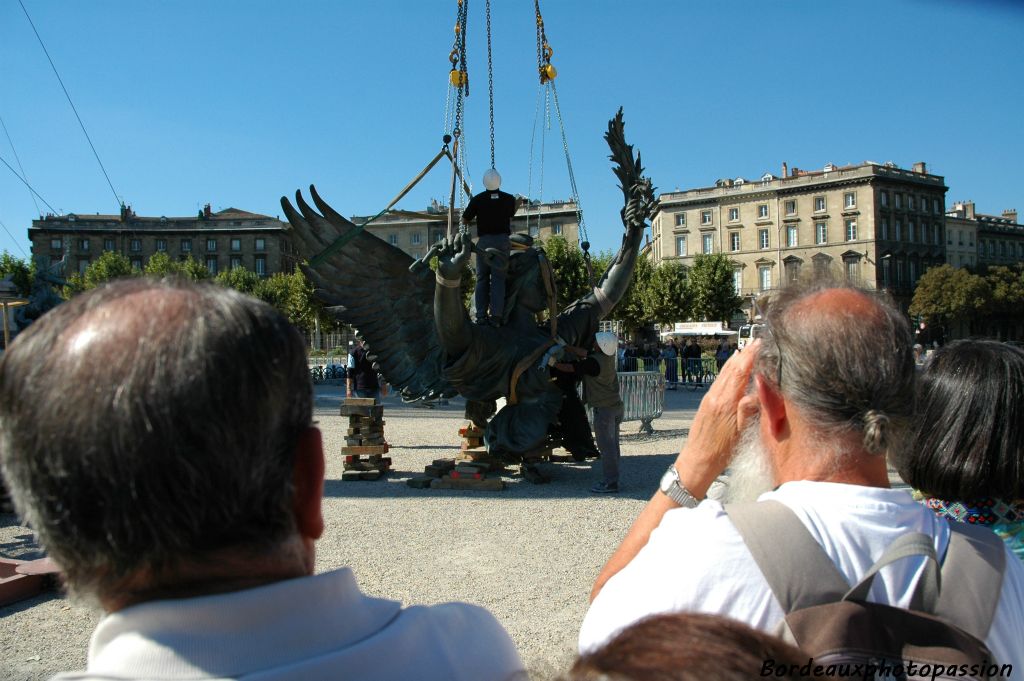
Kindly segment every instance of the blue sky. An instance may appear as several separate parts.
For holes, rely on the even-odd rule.
[[[983,213],[1024,206],[1020,164],[1024,154],[1024,3],[979,0],[818,2],[543,0],[542,8],[559,75],[556,82],[590,239],[598,250],[618,245],[620,200],[601,133],[619,105],[625,107],[627,133],[660,191],[711,185],[717,178],[780,173],[782,161],[806,169],[871,160],[908,166],[922,160],[949,185],[948,201],[973,199]],[[374,214],[440,149],[456,0],[293,1],[244,0],[23,0],[81,115],[118,194],[142,215],[191,215],[204,203],[279,215],[278,199],[312,183],[342,214]],[[65,213],[117,212],[115,200],[17,0],[0,0],[0,112],[30,182],[53,207]],[[537,95],[533,3],[528,0],[492,0],[497,156],[506,191],[527,194]],[[466,134],[474,185],[488,165],[484,0],[470,0],[468,40],[471,95],[467,103]],[[19,256],[28,251],[26,231],[37,212],[27,189],[0,164],[0,222],[0,247]],[[545,136],[544,200],[570,196],[557,122]],[[447,193],[447,173],[439,168],[399,206],[416,210]],[[0,132],[0,157],[15,166],[13,150]],[[538,198],[539,145],[532,161],[533,196]]]

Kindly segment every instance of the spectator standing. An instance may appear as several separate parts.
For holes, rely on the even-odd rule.
[[[926,505],[938,515],[952,521],[991,528],[1002,538],[1017,557],[1024,561],[1024,351],[996,340],[954,341],[933,352],[920,374],[916,416],[911,445],[896,464],[903,479],[924,495]]]
[[[362,339],[357,339],[355,346],[348,356],[348,370],[346,376],[346,393],[348,397],[373,398],[379,402],[381,396],[380,385],[377,371],[368,356],[367,350]]]
[[[492,615],[477,606],[456,603],[414,608],[361,594],[348,567],[314,576],[315,544],[325,529],[322,511],[325,466],[321,432],[312,423],[313,397],[303,338],[280,313],[264,303],[217,285],[130,277],[81,294],[45,315],[17,338],[0,364],[0,460],[20,513],[33,528],[73,592],[97,602],[105,612],[90,642],[87,670],[56,679],[258,679],[268,681],[340,678],[465,680],[526,678],[510,639]]]
[[[619,383],[616,371],[614,354],[617,342],[616,334],[609,332],[596,333],[595,350],[588,356],[587,360],[597,365],[597,371],[584,374],[584,398],[593,410],[593,422],[602,469],[602,479],[591,488],[592,493],[617,493],[619,489],[619,465],[620,457],[619,430],[624,414],[624,407],[620,396]]]
[[[796,536],[812,542],[835,571],[827,576],[855,585],[896,540],[923,533],[941,561],[955,544],[959,563],[969,552],[959,533],[954,542],[949,524],[915,501],[906,491],[890,489],[886,455],[901,455],[913,414],[915,376],[910,329],[905,317],[895,306],[873,293],[819,282],[787,286],[776,293],[767,312],[766,337],[730,359],[702,402],[682,451],[666,472],[657,491],[597,579],[580,634],[580,652],[592,650],[635,621],[654,613],[698,611],[733,617],[764,631],[776,631],[786,615],[748,545],[721,503],[704,498],[711,483],[721,474],[739,445],[740,456],[732,465],[762,480],[753,516],[775,514],[776,527],[801,528]],[[996,543],[997,556],[1010,556],[999,580],[982,573],[965,575],[947,593],[972,593],[992,607],[991,618],[971,633],[984,641],[998,663],[1023,668],[1024,565]],[[908,609],[928,558],[914,553],[877,574],[866,595],[870,601]]]
[[[678,352],[673,341],[669,340],[665,345],[662,353],[662,357],[665,362],[665,375],[668,390],[676,390],[678,381]]]

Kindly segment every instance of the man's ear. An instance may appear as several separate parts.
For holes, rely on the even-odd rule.
[[[789,431],[789,426],[786,405],[781,393],[762,376],[758,375],[755,378],[755,387],[757,398],[761,408],[761,415],[762,427],[767,429],[768,434],[775,440],[782,440],[788,437]]]
[[[296,444],[294,470],[294,483],[295,487],[294,508],[297,528],[302,537],[314,540],[319,539],[324,530],[324,522],[322,512],[322,500],[324,488],[325,462],[323,450],[322,435],[319,429],[311,426],[301,433]]]

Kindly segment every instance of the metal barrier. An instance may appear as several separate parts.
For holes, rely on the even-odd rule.
[[[632,421],[641,421],[639,432],[653,433],[652,421],[662,415],[664,411],[665,387],[665,377],[660,371],[618,372],[619,393],[624,406],[623,422]],[[590,406],[586,405],[588,419],[593,425],[593,412]]]

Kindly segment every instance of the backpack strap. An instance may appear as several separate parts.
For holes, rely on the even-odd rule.
[[[858,583],[843,596],[843,600],[866,601],[875,576],[883,567],[907,557],[922,556],[927,558],[923,573],[916,586],[908,608],[921,612],[934,613],[939,596],[941,584],[939,567],[932,538],[922,533],[915,532],[900,536],[887,547],[883,554],[865,574]]]
[[[839,601],[849,590],[849,585],[829,557],[790,508],[776,500],[725,505],[725,511],[751,553],[775,597],[786,614],[812,606]]]
[[[934,614],[984,641],[987,637],[993,621],[1001,592],[1006,562],[1006,551],[1002,540],[989,529],[959,522],[949,522],[950,532],[949,545],[942,566],[943,581],[950,587],[941,591]]]

